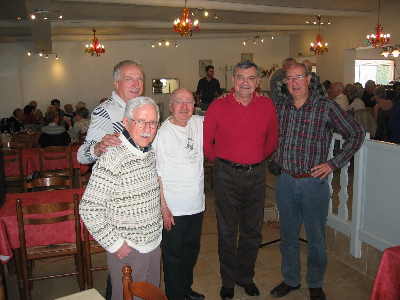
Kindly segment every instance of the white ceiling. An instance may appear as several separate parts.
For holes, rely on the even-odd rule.
[[[138,39],[143,40],[180,39],[179,33],[172,33],[173,20],[181,17],[182,9],[185,4],[185,0],[0,0],[0,42],[34,42],[36,51],[52,52],[52,41],[89,41],[92,35],[92,27],[97,29],[96,35],[100,41]],[[331,21],[331,23],[346,18],[368,17],[372,14],[377,14],[379,0],[282,0],[278,1],[266,0],[187,0],[187,7],[196,14],[192,19],[198,19],[201,31],[188,38],[213,38],[234,37],[253,38],[257,36],[266,37],[270,36],[295,34],[301,31],[316,28],[312,23],[316,15],[321,15],[324,22]],[[400,2],[400,0],[381,0],[381,8]],[[49,12],[36,14],[36,20],[30,20],[27,16],[38,9]],[[206,9],[210,13],[207,18],[203,14]],[[311,24],[305,24],[308,16]],[[57,19],[61,12],[63,20]],[[44,15],[48,16],[48,20],[43,20]],[[214,19],[214,12],[219,17]],[[16,20],[19,15],[22,19]]]

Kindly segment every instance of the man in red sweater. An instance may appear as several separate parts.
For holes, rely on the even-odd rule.
[[[259,291],[253,281],[255,263],[262,238],[261,233],[265,192],[265,174],[264,159],[274,151],[278,142],[278,127],[276,111],[272,100],[254,93],[260,79],[258,66],[249,61],[242,61],[234,67],[232,77],[234,88],[228,96],[213,101],[207,111],[204,122],[204,155],[214,162],[213,173],[218,234],[218,247],[222,285],[220,293],[222,299],[232,299],[234,295],[234,289],[235,283],[242,287],[249,296],[259,296]],[[237,243],[238,223],[240,235]]]

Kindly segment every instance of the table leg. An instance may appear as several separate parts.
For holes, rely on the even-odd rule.
[[[20,248],[15,248],[17,249],[13,249],[15,263],[17,275],[17,279],[19,290],[20,295],[20,299],[23,300],[26,298],[25,291],[24,283],[23,278],[23,272],[21,258],[21,253]]]

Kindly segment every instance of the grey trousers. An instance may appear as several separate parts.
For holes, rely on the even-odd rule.
[[[123,289],[122,280],[123,276],[122,269],[124,265],[129,265],[132,270],[132,281],[147,281],[158,287],[160,286],[160,274],[161,252],[159,245],[156,249],[148,253],[141,253],[132,248],[129,254],[122,259],[117,258],[115,254],[107,252],[107,257],[108,269],[110,274],[112,286],[112,300],[119,300],[123,299]],[[140,299],[142,298],[134,297],[134,299]]]

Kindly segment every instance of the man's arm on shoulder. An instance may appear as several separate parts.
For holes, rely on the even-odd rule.
[[[103,106],[98,106],[93,112],[91,116],[91,121],[84,144],[81,145],[78,151],[77,157],[78,161],[82,164],[87,164],[95,162],[103,152],[105,152],[107,146],[113,146],[118,145],[121,143],[118,138],[119,134],[114,134],[114,128],[110,117],[107,111]]]
[[[215,150],[215,146],[214,142],[216,134],[217,124],[217,110],[213,102],[208,109],[204,119],[203,132],[203,148],[205,157],[209,158],[212,161],[214,161],[216,157]]]

